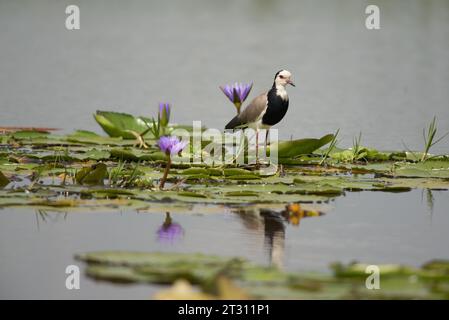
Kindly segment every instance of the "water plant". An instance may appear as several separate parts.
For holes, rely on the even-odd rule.
[[[169,206],[191,203],[247,204],[252,203],[264,203],[268,205],[294,202],[327,201],[354,190],[394,192],[404,192],[414,188],[449,189],[449,156],[429,156],[425,162],[419,162],[421,151],[418,157],[412,158],[408,152],[381,152],[361,146],[360,135],[354,141],[354,148],[342,150],[318,150],[326,145],[335,145],[334,133],[318,139],[300,139],[288,141],[280,141],[270,146],[272,152],[277,151],[279,164],[283,166],[283,174],[275,175],[276,171],[257,173],[249,167],[232,168],[232,164],[226,165],[190,164],[185,161],[178,163],[179,158],[174,156],[177,151],[169,147],[157,148],[157,141],[149,133],[145,137],[147,143],[155,144],[145,151],[132,147],[134,141],[125,130],[129,128],[136,132],[142,132],[147,129],[141,117],[103,111],[100,118],[112,136],[102,136],[92,132],[80,131],[65,135],[27,131],[7,133],[8,143],[0,147],[0,170],[8,180],[0,191],[0,207],[13,206],[39,206],[65,208],[74,208],[79,206],[100,207],[113,205],[104,199],[117,200],[114,206],[138,207],[149,203],[165,202],[164,213]],[[156,187],[174,171],[180,178],[166,191]],[[328,166],[317,166],[326,152]],[[193,156],[188,145],[182,155],[189,159]],[[375,178],[355,176],[359,173],[376,174]],[[164,178],[163,177],[169,154],[170,163]],[[56,185],[53,181],[58,177],[64,186]],[[170,125],[171,129],[188,126]],[[77,196],[82,196],[84,202],[78,202]],[[67,183],[73,175],[75,183]],[[169,167],[176,162],[176,168]],[[164,135],[162,140],[171,138]],[[244,143],[240,149],[245,150]]]
[[[354,162],[360,159],[361,146],[361,142],[362,134],[363,133],[359,132],[359,135],[353,139],[353,146],[351,150],[352,151],[351,158],[351,162]]]
[[[107,167],[105,163],[100,162],[92,165],[81,168],[75,175],[75,180],[78,184],[83,185],[104,185],[104,179],[108,177]]]
[[[164,129],[168,126],[170,118],[171,108],[170,104],[168,103],[160,103],[159,105],[158,122],[160,122],[160,125],[162,129]]]
[[[158,139],[162,136],[166,134],[167,128],[169,123],[171,110],[171,105],[168,103],[160,103],[159,105],[159,109],[157,121],[153,118],[151,119],[151,123],[145,122],[148,128],[148,129],[144,131],[141,135],[142,136],[149,132],[151,133],[153,137],[157,140]]]
[[[237,114],[240,114],[241,106],[248,96],[252,88],[253,84],[252,83],[246,84],[240,83],[236,83],[232,85],[230,85],[220,86],[220,88],[223,92],[234,105],[235,106],[237,110]]]
[[[0,170],[0,188],[7,186],[10,182],[10,181]]]
[[[432,121],[430,123],[426,134],[426,129],[423,129],[424,147],[424,149],[423,154],[420,160],[421,162],[427,160],[430,149],[433,146],[439,142],[449,134],[449,132],[448,132],[439,138],[435,140],[436,135],[437,131],[436,117],[433,117]]]
[[[118,184],[126,163],[126,161],[122,161],[120,158],[119,161],[117,165],[117,167],[110,169],[108,175],[108,181],[110,186],[113,186],[118,185]]]
[[[134,167],[129,176],[125,176],[121,185],[122,186],[126,186],[126,187],[134,185],[137,180],[139,177],[139,172],[138,167],[139,169],[140,162],[137,162]]]
[[[163,136],[159,139],[158,146],[161,151],[165,153],[167,157],[167,161],[163,176],[160,182],[160,189],[164,188],[171,165],[172,161],[172,157],[178,154],[185,148],[188,143],[187,141],[183,141],[179,140],[177,136]]]
[[[328,158],[330,153],[334,150],[336,146],[338,141],[337,142],[337,137],[339,133],[340,129],[337,129],[337,130],[334,135],[332,139],[328,148],[324,154],[323,157],[319,163],[319,165],[322,165],[327,158]]]
[[[44,167],[42,166],[40,166],[36,168],[36,172],[35,170],[30,177],[31,182],[27,188],[28,190],[32,190],[35,184],[39,182],[39,180],[41,177],[44,171]]]
[[[159,103],[159,108],[158,113],[157,120],[154,119],[156,118],[146,119],[142,117],[139,119],[145,124],[147,128],[142,132],[138,133],[132,130],[125,130],[132,134],[136,139],[136,145],[140,148],[148,149],[150,147],[146,144],[144,136],[150,132],[154,139],[158,140],[159,138],[167,133],[167,128],[169,123],[171,110],[171,105],[166,102],[162,103]]]

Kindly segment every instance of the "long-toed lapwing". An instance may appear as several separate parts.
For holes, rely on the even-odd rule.
[[[286,88],[288,84],[295,86],[291,79],[291,73],[286,70],[281,70],[276,73],[272,87],[270,90],[259,95],[251,101],[249,105],[239,114],[232,119],[225,127],[225,129],[250,128],[256,130],[256,164],[258,164],[258,140],[259,129],[265,129],[267,130],[265,143],[266,141],[266,145],[270,128],[281,121],[284,117],[288,109],[289,100]]]

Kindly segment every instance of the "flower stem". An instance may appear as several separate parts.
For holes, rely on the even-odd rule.
[[[241,107],[241,102],[235,102],[234,104],[237,110],[237,115],[241,114],[240,113]]]
[[[159,188],[162,189],[163,189],[171,166],[171,158],[169,154],[168,159],[163,176],[160,182],[160,184]]]

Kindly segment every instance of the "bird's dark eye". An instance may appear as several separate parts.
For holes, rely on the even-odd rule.
[[[284,79],[284,76],[283,75],[279,75],[280,78],[283,79]]]

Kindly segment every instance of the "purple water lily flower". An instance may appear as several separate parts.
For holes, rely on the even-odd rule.
[[[158,145],[161,151],[165,153],[168,157],[166,166],[164,172],[163,176],[160,181],[160,189],[163,189],[171,166],[171,157],[181,152],[185,148],[188,143],[187,141],[183,141],[179,140],[176,136],[162,136],[159,140]]]
[[[160,150],[168,155],[175,155],[182,151],[186,146],[188,143],[187,141],[183,141],[179,140],[176,136],[162,136],[159,140],[158,145],[160,149]]]
[[[245,101],[249,94],[252,88],[253,84],[253,83],[246,84],[240,83],[235,83],[234,85],[230,85],[220,86],[220,88],[223,92],[235,106],[237,109],[238,115],[240,112],[240,108],[243,102]]]
[[[171,107],[169,103],[159,103],[159,112],[158,116],[160,123],[160,124],[162,127],[166,127],[168,125],[170,118]]]
[[[172,219],[169,213],[167,211],[165,220],[161,227],[159,228],[157,232],[158,240],[162,242],[167,242],[172,243],[182,238],[184,234],[184,231],[181,225],[172,221]]]

